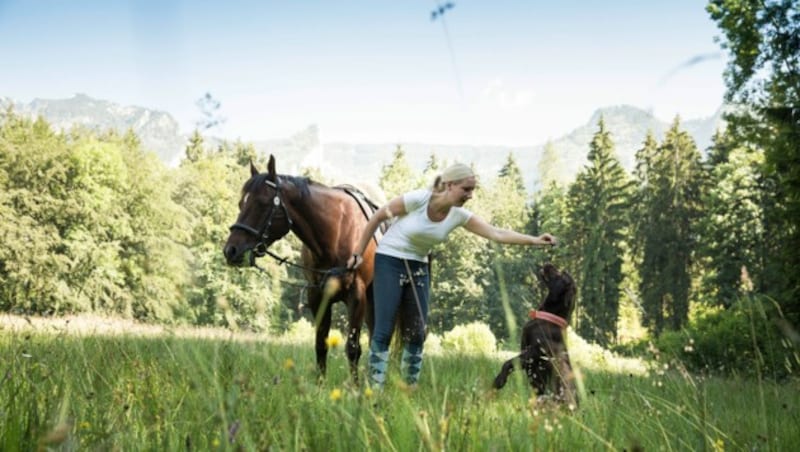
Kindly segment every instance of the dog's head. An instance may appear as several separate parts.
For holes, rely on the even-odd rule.
[[[568,272],[559,270],[556,266],[550,263],[547,263],[539,269],[537,275],[548,291],[547,296],[538,309],[539,310],[549,312],[565,319],[569,322],[573,311],[576,291],[576,286],[574,280]]]

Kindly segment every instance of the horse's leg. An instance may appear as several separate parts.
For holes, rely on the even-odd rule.
[[[362,351],[360,343],[360,334],[366,310],[367,297],[366,292],[366,287],[360,279],[356,278],[353,290],[350,294],[347,302],[349,315],[348,334],[346,346],[346,351],[350,366],[351,375],[356,383],[358,380],[358,364]]]
[[[321,307],[322,297],[322,292],[320,288],[316,287],[310,287],[308,291],[308,303],[314,317],[315,325],[315,348],[317,364],[321,375],[324,376],[326,372],[327,348],[326,340],[330,331],[332,314],[331,304],[327,304]]]

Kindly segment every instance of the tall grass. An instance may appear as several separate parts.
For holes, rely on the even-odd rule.
[[[385,390],[377,394],[350,380],[345,354],[339,345],[331,351],[327,378],[318,378],[311,344],[280,341],[185,337],[167,333],[151,336],[75,335],[0,329],[0,449],[5,451],[47,449],[70,450],[446,450],[634,450],[800,450],[800,392],[796,379],[782,384],[753,380],[694,377],[679,366],[655,369],[647,373],[616,372],[585,366],[580,371],[583,391],[580,406],[574,411],[535,400],[519,373],[503,391],[489,389],[501,361],[500,357],[470,356],[449,353],[427,356],[420,386],[410,389],[396,379],[400,370],[392,367]]]

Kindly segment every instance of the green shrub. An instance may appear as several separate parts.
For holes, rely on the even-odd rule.
[[[781,379],[797,373],[798,364],[797,349],[781,332],[777,325],[778,320],[783,318],[779,309],[768,297],[743,297],[728,310],[711,313],[698,318],[685,329],[680,331],[665,332],[659,337],[655,344],[663,359],[678,358],[689,370],[728,374],[738,374],[748,376],[759,375],[770,378]]]
[[[474,322],[468,324],[455,326],[451,331],[444,333],[441,342],[442,350],[447,351],[475,354],[491,354],[496,351],[497,343],[495,336],[491,331],[488,325],[478,322]]]
[[[570,358],[573,366],[592,370],[626,374],[631,375],[646,375],[648,372],[649,363],[637,357],[625,357],[604,348],[600,345],[588,342],[577,334],[572,328],[567,330],[567,335],[566,339],[569,351]]]
[[[285,342],[292,343],[313,343],[315,336],[315,329],[313,324],[304,318],[301,318],[289,325],[289,327],[279,338]]]
[[[424,349],[426,354],[441,354],[443,350],[442,341],[442,337],[434,333],[428,333],[426,337]]]

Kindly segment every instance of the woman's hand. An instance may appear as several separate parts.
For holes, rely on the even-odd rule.
[[[363,261],[363,257],[359,253],[355,253],[348,259],[347,264],[347,269],[350,270],[354,270],[360,266]]]
[[[541,235],[537,238],[542,242],[543,245],[548,245],[553,246],[557,245],[557,238],[548,233],[545,233]]]

